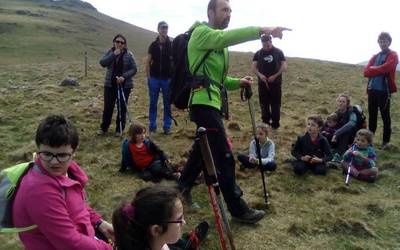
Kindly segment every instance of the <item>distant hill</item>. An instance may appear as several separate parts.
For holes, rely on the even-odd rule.
[[[75,61],[84,55],[84,51],[88,52],[90,59],[97,60],[101,53],[111,46],[111,41],[115,34],[122,33],[127,37],[129,49],[138,57],[145,55],[149,42],[155,37],[155,33],[113,18],[98,12],[91,4],[77,0],[61,0],[57,1],[47,0],[0,0],[0,65],[10,64],[35,63],[61,61]]]

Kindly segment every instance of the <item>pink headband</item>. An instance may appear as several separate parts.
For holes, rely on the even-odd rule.
[[[122,213],[127,219],[132,220],[134,218],[135,208],[133,205],[129,204],[125,205],[122,209]]]

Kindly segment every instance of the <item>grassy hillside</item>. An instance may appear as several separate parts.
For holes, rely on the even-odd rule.
[[[0,169],[19,162],[28,161],[35,150],[34,135],[38,122],[51,113],[62,113],[74,122],[79,129],[81,142],[75,158],[88,174],[90,179],[87,189],[91,205],[109,220],[113,209],[124,200],[130,200],[133,193],[141,187],[150,185],[132,175],[118,174],[121,139],[111,135],[103,137],[96,136],[102,113],[102,87],[105,71],[96,62],[103,50],[107,47],[116,27],[126,33],[131,48],[140,48],[154,36],[149,32],[143,34],[135,27],[115,20],[98,13],[89,6],[77,8],[73,0],[67,5],[57,6],[46,1],[29,2],[0,0],[0,55],[2,59],[0,69]],[[271,205],[264,219],[254,226],[231,223],[238,249],[400,249],[400,182],[398,177],[400,173],[399,97],[394,94],[392,105],[393,146],[387,151],[377,150],[381,175],[376,183],[368,184],[353,180],[349,187],[345,187],[341,171],[333,169],[324,178],[308,174],[302,177],[295,177],[289,164],[291,145],[298,134],[303,133],[307,115],[319,114],[325,117],[335,109],[335,97],[344,90],[351,94],[353,103],[366,107],[365,80],[362,76],[362,67],[321,61],[288,58],[289,69],[284,75],[281,128],[271,136],[277,146],[278,171],[267,175],[267,188],[271,195]],[[184,162],[192,142],[195,127],[189,121],[186,112],[173,110],[179,125],[174,127],[171,135],[156,134],[151,136],[171,157],[172,163]],[[251,126],[247,103],[240,102],[239,91],[229,93],[232,120],[226,122],[227,132],[233,138],[234,153],[246,151],[251,137]],[[148,103],[147,83],[144,72],[140,70],[134,80],[135,85],[129,101],[129,110],[136,119],[147,125]],[[263,208],[262,186],[259,173],[251,170],[241,171],[237,164],[237,179],[244,192],[244,196],[251,206]],[[202,218],[214,224],[205,184],[194,187],[193,198],[201,204],[201,210],[184,209],[188,223],[185,229],[190,229]],[[250,74],[251,53],[232,53],[229,73],[235,77]],[[16,235],[0,235],[0,249],[23,249]],[[91,48],[91,56],[97,59],[90,62],[88,77],[83,77],[80,49]],[[202,249],[219,249],[216,229],[212,226],[210,234]],[[80,87],[61,87],[60,82],[68,75],[77,77],[80,81]],[[16,14],[17,9],[39,14],[43,12],[48,18]],[[382,136],[382,125],[379,120],[375,143],[378,149]],[[256,113],[259,114],[257,91],[254,87]],[[141,70],[143,58],[139,54],[137,59]],[[12,31],[4,33],[5,28],[9,22]],[[41,39],[51,42],[44,46]],[[63,18],[73,23],[62,23]],[[172,181],[163,183],[167,185],[173,185]],[[148,37],[141,41],[137,37]],[[140,32],[134,36],[133,30]],[[57,27],[56,31],[48,28]]]
[[[399,215],[400,208],[399,181],[399,114],[396,110],[400,108],[396,96],[393,102],[393,147],[388,151],[378,151],[378,164],[382,171],[381,178],[374,184],[362,183],[354,180],[348,188],[344,186],[341,171],[332,169],[326,177],[311,176],[295,177],[287,161],[290,157],[290,147],[296,136],[304,131],[305,117],[311,114],[318,113],[324,116],[333,111],[337,94],[348,89],[354,102],[365,105],[365,82],[361,75],[361,68],[349,65],[289,58],[289,69],[284,78],[282,117],[282,126],[273,138],[277,146],[278,171],[267,176],[267,187],[271,194],[271,206],[265,219],[256,226],[232,225],[239,249],[399,249],[398,236],[400,232]],[[67,73],[76,76],[82,76],[80,63],[52,63],[9,66],[0,66],[0,147],[0,168],[28,160],[35,149],[33,138],[38,121],[50,113],[63,113],[77,125],[81,134],[81,144],[77,153],[77,160],[91,177],[88,189],[90,203],[109,219],[113,208],[123,200],[127,200],[136,189],[149,184],[132,176],[117,173],[121,140],[112,136],[100,137],[95,135],[101,119],[102,107],[102,79],[105,71],[97,65],[91,65],[88,78],[79,77],[81,85],[75,88],[61,87],[59,83]],[[184,162],[194,129],[185,112],[174,111],[179,123],[179,127],[174,127],[172,136],[157,134],[152,137],[172,158],[173,162]],[[240,130],[227,129],[234,142],[234,152],[245,151],[252,134],[247,104],[239,102],[239,92],[232,92],[230,96],[232,119],[226,125],[239,125]],[[252,206],[263,208],[263,202],[260,176],[258,172],[237,170],[237,177],[247,200]],[[135,78],[135,85],[128,108],[135,118],[146,124],[148,102],[146,80],[142,71]],[[205,185],[200,185],[194,188],[194,198],[201,203],[202,209],[196,211],[186,210],[189,228],[202,218],[213,221]],[[249,73],[250,54],[233,54],[231,60],[231,74],[238,75]],[[16,236],[0,236],[2,243],[0,249],[21,249]],[[204,249],[218,249],[216,232],[213,227]],[[378,146],[381,139],[381,123],[375,139]]]
[[[127,38],[129,47],[138,57],[146,53],[149,42],[156,37],[154,33],[110,17],[98,12],[89,4],[84,4],[78,0],[55,2],[48,0],[0,0],[0,59],[0,65],[28,63],[42,63],[58,61],[68,61],[83,60],[85,51],[87,51],[90,60],[97,61],[100,54],[112,45],[112,39],[116,33],[123,33]]]

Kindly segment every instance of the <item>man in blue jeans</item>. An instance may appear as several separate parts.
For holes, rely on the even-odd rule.
[[[158,97],[161,89],[163,97],[164,114],[163,117],[163,130],[165,135],[170,134],[171,128],[171,108],[169,98],[169,94],[171,74],[171,65],[172,51],[171,46],[172,42],[168,35],[168,24],[164,21],[158,22],[158,30],[159,34],[156,39],[156,40],[151,43],[148,50],[148,55],[145,69],[148,80],[149,96],[150,101],[149,110],[149,130],[151,134],[157,131],[157,109]]]

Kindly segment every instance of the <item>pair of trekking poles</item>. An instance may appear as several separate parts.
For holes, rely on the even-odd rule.
[[[230,248],[232,250],[236,249],[233,238],[233,235],[229,225],[228,218],[224,207],[215,166],[210,147],[208,141],[206,128],[201,127],[196,131],[200,139],[200,145],[201,151],[208,175],[212,179],[207,181],[208,190],[215,219],[216,226],[220,241],[221,249],[223,250],[227,250],[227,244],[224,235],[224,231],[228,237]],[[256,127],[254,113],[254,108],[251,100],[252,94],[251,86],[244,88],[243,87],[241,95],[243,100],[247,100],[248,102],[252,124],[254,138],[256,142],[257,153],[259,162],[259,168],[261,173],[265,203],[268,209],[269,204],[269,196],[266,190],[266,185],[265,176],[261,166],[262,161],[260,144],[258,139],[256,136]]]
[[[118,100],[117,107],[119,123],[119,133],[121,137],[122,135],[122,113],[121,100],[123,100],[123,105],[125,105],[126,113],[129,123],[132,123],[132,118],[130,113],[128,109],[127,102],[123,89],[122,84],[117,84],[117,102]]]

